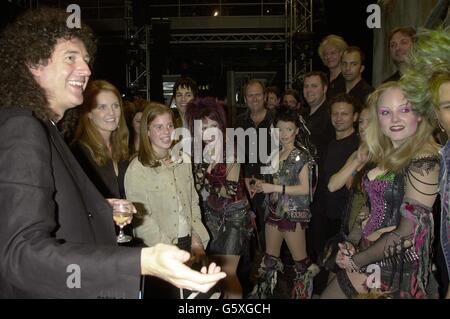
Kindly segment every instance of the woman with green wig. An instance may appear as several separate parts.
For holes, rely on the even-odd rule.
[[[450,137],[450,29],[441,29],[435,30],[423,30],[419,33],[418,41],[407,68],[402,79],[401,83],[407,97],[413,105],[414,109],[423,114],[427,114],[430,118],[434,119],[437,126]],[[447,274],[450,274],[450,204],[449,200],[450,184],[450,141],[447,141],[441,151],[441,167],[439,179],[440,183],[441,213],[441,242],[447,270]],[[450,299],[450,287],[447,287],[446,299]]]
[[[369,116],[370,120],[365,132],[365,144],[367,145],[369,162],[375,164],[363,177],[362,185],[367,197],[368,214],[360,226],[352,229],[352,238],[360,237],[356,245],[348,241],[339,244],[336,262],[340,270],[336,272],[336,278],[332,281],[321,295],[321,299],[354,298],[362,294],[373,293],[387,295],[394,298],[410,299],[438,298],[437,284],[431,270],[431,251],[434,229],[432,210],[438,188],[439,160],[438,152],[439,147],[432,138],[433,129],[428,117],[413,110],[398,82],[387,82],[378,87],[368,98]]]

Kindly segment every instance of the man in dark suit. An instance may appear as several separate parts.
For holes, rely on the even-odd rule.
[[[55,124],[62,118],[66,110],[82,103],[84,89],[91,74],[89,64],[95,52],[95,42],[89,27],[68,28],[66,22],[68,13],[54,9],[40,9],[26,14],[5,29],[0,38],[0,172],[0,289],[0,298],[139,298],[140,274],[154,275],[170,282],[178,287],[205,292],[226,275],[213,264],[199,272],[194,271],[182,263],[189,259],[189,254],[173,246],[159,244],[153,247],[143,248],[117,247],[111,207],[89,180],[69,150]]]

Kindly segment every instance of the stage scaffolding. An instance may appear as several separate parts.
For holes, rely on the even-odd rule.
[[[302,46],[300,42],[310,36],[313,31],[313,0],[264,1],[248,3],[244,2],[234,3],[223,1],[200,1],[203,3],[196,3],[192,1],[159,1],[153,1],[148,10],[154,15],[158,15],[158,11],[171,13],[164,22],[170,23],[170,45],[195,44],[201,45],[216,44],[228,44],[253,45],[259,43],[284,43],[285,81],[285,87],[289,87],[302,80],[302,75],[311,70],[312,66],[311,56],[301,50],[309,50],[308,46]],[[127,63],[127,85],[129,89],[144,91],[149,97],[150,83],[148,78],[151,74],[149,59],[151,47],[151,41],[150,36],[153,22],[162,23],[159,18],[148,18],[145,25],[138,26],[134,25],[132,1],[125,1],[126,39],[133,43],[140,43],[131,50],[136,54],[136,47],[140,52],[141,58],[139,65]],[[200,8],[199,13],[204,15],[193,16],[189,14],[194,6]],[[217,10],[217,16],[213,15]]]
[[[312,49],[306,45],[302,45],[302,41],[307,42],[313,31],[313,0],[287,0],[283,1],[269,0],[254,1],[220,0],[162,0],[158,1],[132,0],[99,0],[95,1],[74,1],[81,6],[82,16],[87,17],[90,21],[103,20],[113,28],[124,28],[123,32],[127,45],[126,84],[128,89],[141,92],[145,96],[149,97],[151,71],[149,58],[152,47],[151,31],[153,23],[170,23],[170,45],[177,45],[188,44],[192,45],[225,44],[253,45],[259,43],[284,44],[285,82],[285,87],[289,87],[301,80],[304,73],[310,71],[312,66],[311,55],[303,51]],[[32,8],[52,4],[64,8],[73,1],[55,0],[24,0],[15,2]],[[135,21],[134,16],[148,14],[144,19],[143,23]],[[117,15],[120,11],[124,12],[120,22]]]

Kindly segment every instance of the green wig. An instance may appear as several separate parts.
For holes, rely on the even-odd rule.
[[[418,39],[404,69],[400,82],[407,98],[412,104],[413,108],[417,113],[434,121],[436,118],[434,108],[438,108],[439,102],[438,96],[439,88],[443,83],[450,81],[450,28],[438,28],[437,30],[421,29],[418,34]]]

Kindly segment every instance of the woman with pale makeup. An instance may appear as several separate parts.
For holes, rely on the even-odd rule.
[[[450,121],[450,57],[448,53],[450,49],[450,33],[446,30],[424,30],[419,33],[415,47],[406,68],[401,82],[408,98],[413,103],[414,107],[421,110],[436,120],[436,125],[442,133],[448,137],[440,152],[441,156],[440,185],[439,189],[441,209],[440,220],[440,242],[444,258],[442,267],[443,273],[447,272],[447,279],[445,274],[441,275],[442,288],[441,295],[450,300],[450,285],[448,285],[448,276],[450,276],[450,208],[448,199],[450,192]]]
[[[438,190],[439,159],[438,154],[439,147],[434,141],[431,133],[433,128],[426,113],[416,111],[406,98],[398,82],[387,82],[379,87],[369,98],[368,103],[370,120],[365,132],[365,141],[368,151],[368,160],[376,165],[365,174],[362,183],[368,198],[366,206],[371,208],[367,218],[360,228],[358,245],[347,241],[340,244],[335,263],[341,268],[334,279],[322,294],[320,298],[353,298],[358,295],[373,292],[395,298],[410,298],[417,299],[437,297],[437,284],[431,269],[431,249],[433,237],[433,220],[432,209]],[[366,268],[372,272],[377,269],[376,274],[369,277]]]
[[[202,161],[194,164],[194,174],[197,191],[206,188],[207,194],[204,199],[204,218],[208,229],[211,235],[211,240],[207,249],[208,255],[212,255],[215,261],[227,275],[224,281],[224,299],[242,299],[242,288],[236,273],[240,258],[249,248],[250,237],[252,231],[250,213],[250,205],[246,195],[244,182],[240,164],[233,159],[226,160],[226,110],[225,105],[214,98],[209,97],[197,99],[189,104],[186,113],[186,122],[191,132],[194,136],[201,136],[203,141],[201,150],[194,150],[193,158],[195,159],[198,151],[202,152]],[[194,135],[195,128],[194,121],[201,121],[202,133]]]
[[[128,149],[128,136],[129,132],[126,123],[123,110],[123,105],[120,93],[114,85],[104,80],[96,80],[88,83],[87,87],[84,93],[84,101],[79,111],[80,116],[74,139],[72,143],[72,149],[75,156],[85,171],[88,176],[100,191],[105,198],[125,198],[124,186],[123,182],[128,163],[129,154]]]
[[[304,299],[311,298],[313,277],[318,273],[319,269],[310,259],[307,254],[305,233],[311,218],[310,205],[312,194],[312,189],[311,185],[313,168],[315,164],[311,155],[306,148],[298,143],[298,136],[302,124],[299,119],[298,113],[282,105],[276,112],[274,122],[275,127],[279,129],[280,152],[278,169],[271,177],[271,182],[256,181],[256,191],[266,194],[268,213],[265,224],[266,250],[259,269],[259,277],[257,283],[252,292],[252,296],[258,298],[267,298],[272,295],[277,281],[277,274],[284,269],[280,257],[280,251],[283,240],[285,241],[294,261],[294,270],[295,276],[292,283],[292,299]]]
[[[141,118],[140,127],[140,142],[138,154],[130,163],[125,176],[125,188],[127,199],[133,202],[138,210],[138,215],[133,219],[135,237],[143,241],[146,246],[152,246],[158,243],[173,244],[191,253],[193,260],[198,260],[205,254],[204,250],[208,244],[209,238],[208,232],[202,222],[197,193],[194,184],[190,158],[184,154],[172,152],[172,133],[174,132],[173,113],[167,106],[151,101],[145,108]]]

